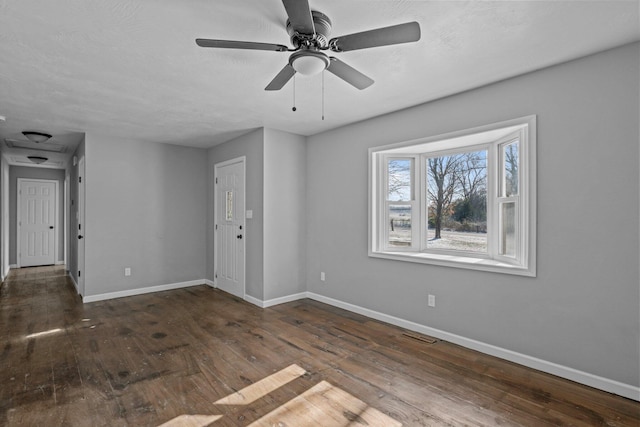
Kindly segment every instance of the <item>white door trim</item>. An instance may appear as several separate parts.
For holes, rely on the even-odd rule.
[[[218,210],[215,202],[218,200],[218,186],[215,184],[218,177],[218,169],[232,164],[241,163],[243,167],[243,175],[244,189],[242,198],[244,210],[246,211],[246,190],[247,186],[246,179],[246,155],[214,164],[214,180],[213,184],[214,188],[213,202],[214,218],[214,245],[214,278],[213,283],[216,288],[218,284],[216,272],[218,271],[218,234],[215,229],[215,228],[218,223]],[[247,232],[245,212],[242,212],[242,228],[244,231],[244,237],[241,243],[243,247],[242,253],[244,258],[243,269],[242,298],[246,300],[247,296],[246,291],[246,242]]]
[[[55,226],[54,239],[54,260],[53,264],[57,263],[58,259],[58,240],[59,230],[56,228],[59,226],[58,217],[58,212],[59,184],[57,180],[22,178],[17,178],[16,201],[16,265],[19,269],[21,266],[21,250],[20,246],[21,234],[21,213],[20,209],[22,198],[21,191],[21,184],[26,181],[33,182],[54,183],[54,222]]]
[[[70,176],[67,174],[65,174],[65,178],[63,182],[63,211],[62,226],[64,227],[63,238],[63,264],[68,265],[69,253],[68,239],[69,219],[69,201],[68,203],[70,187],[69,188],[70,181],[69,183]]]
[[[79,159],[78,166],[77,201],[77,221],[80,226],[73,230],[72,236],[76,238],[76,248],[77,254],[76,261],[77,291],[83,297],[85,297],[85,279],[86,275],[85,270],[85,257],[86,251],[85,247],[86,227],[86,194],[85,187],[86,183],[85,156],[83,156]],[[78,236],[82,236],[81,240]]]

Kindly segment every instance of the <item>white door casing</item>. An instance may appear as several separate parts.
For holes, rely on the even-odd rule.
[[[85,222],[85,158],[83,155],[78,162],[78,199],[77,197],[78,205],[77,217],[78,223],[78,230],[76,230],[78,240],[77,241],[77,276],[78,293],[83,296],[85,295]]]
[[[246,237],[245,214],[245,158],[242,157],[215,165],[214,176],[215,182],[214,189],[214,210],[215,214],[214,225],[215,258],[214,262],[215,276],[215,285],[222,290],[244,299],[245,295],[245,245]]]
[[[18,267],[49,265],[55,264],[57,257],[57,213],[58,181],[33,179],[18,178],[17,229],[17,263]]]

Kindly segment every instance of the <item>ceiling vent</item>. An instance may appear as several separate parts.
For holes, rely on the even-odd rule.
[[[25,156],[10,156],[10,164],[17,165],[27,165],[34,166],[34,162],[30,160]],[[57,168],[63,168],[63,161],[46,160],[46,167]]]
[[[63,145],[52,143],[42,144],[38,144],[26,141],[22,141],[13,139],[5,139],[6,145],[10,148],[21,148],[26,149],[43,151],[50,152],[63,153],[66,151],[67,147]]]

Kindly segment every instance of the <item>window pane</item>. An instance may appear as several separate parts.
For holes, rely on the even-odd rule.
[[[233,191],[226,191],[226,196],[225,200],[226,206],[226,210],[225,208],[226,215],[225,220],[229,221],[233,220]]]
[[[519,148],[518,141],[502,146],[502,156],[504,164],[503,177],[504,175],[504,197],[510,197],[518,194],[519,188],[518,172],[519,166]]]
[[[388,161],[388,191],[387,200],[392,201],[408,201],[412,200],[412,168],[413,159],[392,159]]]
[[[427,249],[438,249],[457,250],[477,252],[487,252],[487,150],[482,150],[429,158],[426,160],[427,174],[427,207],[428,211],[427,226]]]
[[[411,207],[407,205],[389,205],[389,238],[388,247],[407,247],[411,246],[411,226],[412,216]]]
[[[516,253],[516,206],[514,202],[501,203],[500,221],[501,219],[500,253],[505,256],[511,257],[515,257]]]

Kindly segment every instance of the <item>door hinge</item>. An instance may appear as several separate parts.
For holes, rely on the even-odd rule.
[[[217,223],[215,226],[215,230],[218,230],[218,226]]]
[[[82,183],[82,177],[79,177],[79,183]]]
[[[78,271],[78,277],[82,276],[81,275],[81,271]]]
[[[215,180],[215,184],[218,184],[218,179],[216,176]]]

